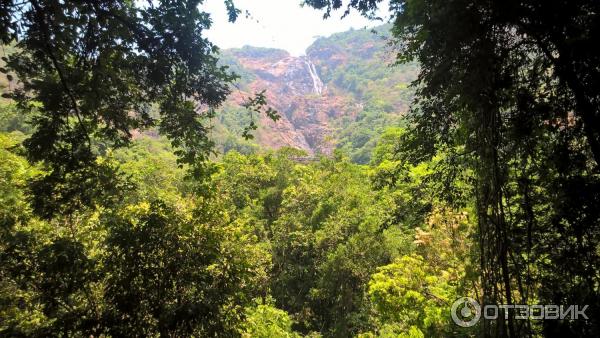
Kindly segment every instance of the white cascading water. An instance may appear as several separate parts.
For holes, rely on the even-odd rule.
[[[316,71],[315,65],[306,57],[305,60],[307,67],[313,82],[313,86],[315,93],[319,94],[319,96],[322,92],[324,86]]]

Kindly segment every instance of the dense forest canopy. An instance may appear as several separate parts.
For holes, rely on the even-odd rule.
[[[257,130],[256,115],[278,122],[281,113],[269,106],[269,93],[247,85],[257,76],[234,58],[254,53],[281,59],[281,51],[251,48],[222,52],[203,36],[211,24],[211,15],[201,10],[202,1],[116,1],[1,0],[0,5],[0,37],[2,41],[0,117],[0,336],[152,336],[335,337],[596,336],[600,335],[600,57],[594,45],[600,38],[600,5],[595,1],[526,0],[492,1],[466,0],[305,0],[304,4],[320,10],[325,17],[356,12],[375,20],[378,7],[388,4],[392,21],[378,30],[390,30],[389,50],[402,69],[396,73],[377,63],[372,49],[356,47],[370,45],[371,33],[356,31],[318,39],[307,52],[331,91],[358,98],[363,109],[355,115],[333,120],[338,142],[333,153],[311,156],[295,148],[266,149],[241,141]],[[483,305],[586,305],[585,318],[540,320],[503,309],[495,319],[483,317],[473,325],[459,325],[452,312],[454,302],[467,295]],[[248,93],[238,108],[226,101],[232,91]],[[232,0],[223,1],[233,23],[241,12]],[[395,110],[411,99],[410,112],[400,117]],[[219,137],[234,139],[227,148],[218,146]],[[338,51],[342,60],[315,57]],[[405,82],[419,72],[410,89]],[[473,313],[459,313],[466,322]]]

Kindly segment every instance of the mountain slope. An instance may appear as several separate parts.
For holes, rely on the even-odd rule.
[[[367,162],[369,152],[361,148],[371,145],[386,125],[397,124],[399,118],[408,108],[413,92],[407,85],[416,77],[417,67],[413,64],[391,67],[392,52],[387,48],[385,35],[390,27],[382,26],[374,33],[369,30],[354,30],[318,39],[307,50],[307,56],[290,56],[286,51],[275,49],[247,47],[222,51],[222,61],[241,76],[236,89],[224,106],[215,127],[217,142],[225,152],[233,148],[246,153],[258,147],[275,148],[289,146],[303,150],[310,154],[322,153],[329,154],[336,148],[346,148],[356,162]],[[239,106],[244,98],[265,89],[268,101],[282,116],[277,123],[260,116],[259,128],[252,143],[240,139],[241,131],[251,117]]]

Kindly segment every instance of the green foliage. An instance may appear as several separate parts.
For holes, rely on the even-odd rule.
[[[3,202],[0,210],[2,218],[0,253],[0,335],[15,336],[158,335],[186,335],[236,334],[240,323],[245,316],[243,309],[251,305],[252,299],[266,294],[266,270],[269,265],[269,254],[252,233],[248,224],[243,220],[228,221],[227,212],[219,207],[217,200],[203,201],[191,195],[184,197],[188,190],[182,180],[183,172],[174,165],[176,160],[165,143],[146,138],[139,139],[129,151],[118,150],[115,156],[138,185],[139,191],[125,191],[119,204],[112,204],[97,211],[81,209],[66,217],[42,222],[32,214],[28,199],[27,181],[39,175],[16,150],[16,140],[2,133],[1,167],[3,174],[1,184]],[[203,204],[211,204],[217,213],[206,213]],[[158,197],[164,197],[171,206],[159,201],[153,202]],[[152,184],[159,179],[165,180],[162,186]],[[156,157],[170,154],[160,162]],[[147,196],[147,192],[153,192],[158,196]]]
[[[18,131],[27,134],[31,133],[32,129],[28,122],[28,117],[20,112],[15,103],[14,103],[9,100],[0,99],[0,132],[9,132]]]
[[[419,223],[426,230],[427,209],[413,209],[397,204],[405,201],[393,198],[389,190],[375,190],[369,185],[372,169],[350,163],[341,156],[306,165],[293,162],[300,154],[288,149],[263,155],[241,155],[231,151],[222,158],[220,173],[216,176],[218,191],[230,213],[253,224],[253,232],[267,244],[272,256],[272,268],[269,274],[270,289],[276,306],[290,314],[294,321],[293,328],[304,334],[317,331],[327,336],[346,336],[374,330],[382,331],[385,325],[405,325],[398,322],[385,322],[373,316],[374,309],[368,293],[368,284],[377,267],[389,264],[394,258],[420,251],[439,265],[426,271],[431,274],[439,273],[448,275],[454,286],[461,284],[465,273],[448,273],[457,264],[451,250],[457,250],[456,246],[444,250],[441,258],[432,253],[449,237],[424,247],[413,244],[418,233],[414,226]],[[413,175],[414,184],[397,186],[393,191],[407,196],[424,184],[417,181],[418,167]],[[436,239],[452,229],[439,225]],[[470,226],[452,230],[464,235],[469,232]],[[397,210],[403,207],[410,215],[396,216]],[[470,252],[462,248],[460,259]],[[439,305],[437,314],[449,308]],[[389,156],[381,147],[379,151],[381,156]],[[410,326],[398,326],[404,328],[400,332],[408,331]],[[426,332],[427,328],[422,325],[418,327]],[[448,265],[442,265],[439,261],[446,261]]]
[[[600,195],[598,171],[600,162],[600,92],[595,89],[600,81],[599,54],[595,45],[599,37],[597,26],[598,3],[594,1],[537,0],[498,2],[471,0],[451,1],[425,0],[412,1],[396,0],[389,3],[393,24],[392,30],[400,62],[419,61],[421,67],[410,131],[404,137],[401,160],[422,163],[444,153],[441,169],[435,169],[442,193],[451,202],[461,196],[455,188],[461,185],[471,190],[475,200],[478,225],[477,241],[481,247],[476,262],[480,267],[483,302],[501,304],[597,304],[600,296],[599,279],[600,214],[595,206]],[[485,336],[597,336],[600,331],[598,316],[588,321],[517,321],[513,313],[498,320],[484,323],[481,334]],[[380,2],[367,0],[356,1],[308,0],[306,4],[326,11],[326,15],[337,9],[356,10],[368,16],[376,12]],[[472,178],[458,185],[451,184],[463,172],[471,172]],[[590,305],[590,312],[599,313],[599,307]]]
[[[105,299],[108,304],[107,319],[110,334],[118,336],[143,335],[208,335],[231,332],[239,314],[237,309],[247,303],[255,290],[254,271],[258,268],[249,260],[252,247],[242,241],[231,245],[239,235],[236,228],[221,227],[216,224],[196,224],[178,215],[163,204],[153,203],[131,208],[124,216],[109,219],[106,256],[103,266],[108,273]]]
[[[308,52],[333,91],[347,91],[364,105],[356,118],[331,121],[339,131],[338,148],[331,157],[311,158],[296,149],[262,152],[248,139],[257,113],[278,119],[260,91],[240,108],[225,107],[216,123],[225,154],[211,162],[211,123],[234,78],[223,65],[240,70],[243,85],[252,78],[233,58],[280,58],[281,51],[248,47],[228,52],[218,65],[215,48],[200,35],[210,24],[209,16],[197,10],[198,2],[162,1],[147,7],[133,2],[79,3],[51,1],[1,2],[0,36],[5,44],[16,41],[0,70],[19,82],[7,100],[0,101],[0,336],[150,336],[337,337],[522,336],[597,336],[600,262],[598,143],[597,53],[589,46],[598,33],[593,24],[598,8],[586,0],[570,7],[563,1],[503,4],[479,1],[390,1],[395,20],[392,29],[400,61],[418,59],[420,67],[409,62],[399,73],[383,66],[379,53],[384,43],[363,29],[318,39]],[[590,304],[589,321],[513,321],[514,317],[460,329],[449,320],[451,302],[467,294],[485,302],[568,304]],[[349,1],[349,7],[371,17],[380,1]],[[342,1],[314,0],[306,4],[329,11],[343,7]],[[398,116],[416,93],[417,98],[408,122]],[[225,2],[231,21],[240,13],[229,0]],[[418,71],[420,75],[415,90],[408,87]],[[380,36],[389,31],[389,25],[378,28]],[[207,113],[199,116],[197,102]]]
[[[366,104],[356,120],[334,121],[340,131],[340,152],[306,163],[307,154],[293,148],[261,153],[251,141],[241,139],[256,127],[253,120],[261,113],[276,121],[278,114],[267,106],[265,92],[259,92],[241,107],[224,107],[223,114],[215,115],[233,77],[223,65],[239,66],[230,58],[216,64],[216,49],[199,35],[209,24],[209,17],[183,1],[146,7],[134,3],[78,4],[35,1],[25,9],[28,14],[4,29],[3,33],[24,29],[7,64],[21,82],[0,111],[1,133],[0,180],[2,229],[0,235],[0,336],[309,336],[402,335],[414,337],[431,333],[454,333],[442,327],[446,308],[423,291],[426,286],[441,298],[456,294],[469,277],[465,269],[456,268],[457,257],[468,255],[470,246],[445,245],[449,239],[462,238],[471,230],[468,220],[455,228],[429,225],[428,220],[437,215],[450,216],[458,212],[432,195],[435,187],[428,179],[435,161],[413,165],[400,161],[391,145],[402,133],[396,128],[378,138],[386,127],[402,125],[396,114],[413,94],[406,85],[409,81],[372,60],[376,47],[351,52],[349,66],[332,67],[326,57],[319,59],[335,87],[353,83],[352,93]],[[418,268],[409,270],[427,283],[405,284],[399,297],[379,292],[379,285],[401,285],[406,267],[401,264],[406,257],[422,260]],[[407,290],[423,296],[424,312],[413,316],[392,317],[387,309],[399,309]],[[279,57],[279,51],[247,48],[230,52],[239,57]],[[337,37],[341,46],[364,42],[373,36],[358,32]],[[214,143],[211,132],[224,139],[222,157],[208,162]],[[399,80],[402,93],[392,101],[387,88]],[[98,32],[98,41],[84,39],[87,30]],[[19,10],[19,2],[2,4],[9,11]],[[232,20],[239,13],[226,1]],[[196,114],[200,106],[207,114]],[[217,120],[214,132],[209,125]]]
[[[307,155],[293,148],[270,153],[245,155],[230,151],[216,163],[211,176],[203,180],[209,192],[197,195],[194,181],[185,181],[185,171],[177,167],[175,154],[164,140],[143,136],[136,139],[131,147],[108,152],[105,160],[116,165],[135,189],[121,190],[119,198],[96,209],[78,209],[70,215],[43,222],[30,212],[27,183],[39,174],[12,147],[18,142],[6,135],[3,165],[10,179],[2,182],[8,198],[2,209],[3,215],[16,215],[2,234],[0,297],[4,319],[0,333],[11,335],[164,335],[198,335],[227,334],[249,336],[345,336],[371,332],[415,335],[419,332],[447,332],[438,327],[444,306],[427,304],[427,320],[388,319],[379,305],[398,306],[395,298],[373,298],[374,290],[369,284],[403,257],[420,255],[430,263],[421,266],[427,279],[440,288],[435,295],[454,290],[466,276],[463,270],[455,270],[456,252],[468,252],[467,247],[446,246],[449,228],[442,222],[427,223],[429,210],[404,208],[410,215],[396,216],[403,200],[394,198],[394,194],[406,195],[423,188],[422,176],[430,172],[418,166],[403,181],[413,183],[374,189],[373,176],[385,161],[375,168],[353,164],[340,154],[308,164],[296,162]],[[384,141],[377,149],[378,157],[394,160]],[[398,274],[385,274],[385,282],[397,283]],[[469,226],[451,228],[453,233],[467,234]],[[416,237],[435,240],[416,244]],[[263,304],[254,299],[272,299]],[[416,285],[413,292],[423,292]]]
[[[19,149],[19,134],[12,134],[0,133],[0,178],[0,204],[2,207],[0,210],[0,223],[1,231],[6,231],[19,222],[26,221],[31,211],[25,197],[24,189],[28,181],[34,178],[38,173],[23,157],[18,155]]]
[[[366,164],[372,161],[372,155],[376,155],[375,149],[376,145],[379,146],[380,138],[386,135],[384,131],[395,126],[399,127],[403,123],[401,116],[380,111],[361,111],[354,121],[338,121],[340,131],[338,134],[337,148],[347,152],[353,162],[361,164]]]
[[[414,91],[408,85],[416,79],[418,68],[416,63],[393,66],[394,61],[389,58],[386,44],[390,38],[390,25],[383,25],[371,30],[366,29],[354,30],[334,34],[329,37],[318,38],[307,50],[307,54],[316,65],[323,80],[334,90],[352,93],[358,100],[387,113],[406,111],[413,97]]]
[[[2,12],[7,16],[23,9],[28,14],[18,15],[19,20],[3,24],[1,31],[5,44],[15,37],[18,51],[8,57],[7,66],[16,72],[25,92],[18,90],[12,95],[23,111],[29,110],[36,101],[40,102],[40,117],[33,121],[36,130],[27,144],[32,160],[45,160],[51,163],[59,162],[60,142],[65,141],[64,147],[90,152],[90,137],[94,136],[115,146],[128,139],[131,129],[158,123],[148,113],[149,104],[155,103],[160,107],[161,119],[159,123],[163,131],[179,146],[191,147],[196,154],[186,151],[187,155],[195,158],[205,152],[204,129],[196,115],[194,104],[181,96],[187,96],[198,102],[213,106],[221,102],[228,92],[227,83],[233,78],[225,69],[216,65],[217,60],[213,46],[201,37],[201,31],[211,25],[208,17],[193,5],[182,2],[145,7],[130,3],[98,4],[72,4],[32,1],[31,7],[11,1],[4,4]],[[100,34],[97,39],[85,39],[86,34]],[[27,92],[35,92],[35,99],[23,94]]]
[[[46,173],[31,184],[35,199],[33,210],[43,217],[50,218],[84,208],[96,208],[127,185],[118,176],[118,170],[105,161],[105,151],[129,144],[132,134],[155,126],[170,140],[180,165],[186,164],[192,175],[202,177],[214,145],[209,136],[208,121],[229,93],[231,84],[237,77],[225,66],[218,64],[218,49],[201,35],[211,24],[210,15],[199,10],[200,1],[161,1],[150,5],[131,1],[66,3],[59,1],[36,1],[5,1],[0,4],[0,40],[12,49],[8,55],[3,55],[1,71],[9,79],[17,79],[18,83],[3,92],[3,98],[11,98],[17,106],[2,101],[0,127],[4,130],[31,128],[32,132],[24,143],[29,161],[43,163]],[[267,104],[260,93],[253,100],[252,110],[258,113]],[[226,0],[225,5],[233,22],[239,13],[231,0]],[[265,108],[270,118],[277,116],[271,108]],[[25,118],[29,126],[23,127]]]
[[[365,283],[374,266],[386,261],[387,255],[381,245],[381,234],[378,229],[382,215],[378,211],[383,210],[381,204],[375,203],[376,197],[369,192],[368,186],[364,185],[364,171],[347,162],[325,161],[313,167],[298,168],[294,183],[283,191],[283,199],[281,205],[281,216],[273,223],[273,261],[274,267],[273,294],[282,308],[299,315],[298,320],[304,331],[316,330],[324,325],[323,333],[346,335],[365,325],[363,296]]]
[[[589,201],[599,200],[598,167],[600,152],[598,93],[586,93],[586,88],[600,78],[599,70],[585,65],[598,59],[598,52],[588,52],[598,35],[586,20],[599,7],[588,0],[576,4],[565,1],[538,2],[530,1],[513,5],[466,1],[462,5],[446,4],[433,10],[435,1],[407,2],[408,7],[397,19],[393,34],[407,46],[402,52],[404,59],[418,58],[422,67],[419,107],[414,116],[415,126],[413,151],[431,154],[445,147],[464,147],[462,167],[474,170],[476,179],[472,185],[475,191],[479,228],[478,238],[482,249],[478,258],[481,266],[484,299],[498,303],[532,303],[591,304],[596,302],[600,294],[598,283],[599,259],[594,252],[600,242],[598,227],[599,213],[591,210],[581,197]],[[597,319],[582,323],[560,323],[546,320],[542,325],[520,325],[511,314],[503,321],[484,326],[486,335],[506,335],[549,334],[594,336],[600,331]],[[587,228],[586,234],[572,232],[575,228]],[[574,241],[580,243],[577,250],[572,250]],[[564,155],[559,159],[554,155],[557,151]],[[580,201],[576,206],[566,201]],[[572,183],[578,187],[574,194]],[[562,271],[558,279],[555,271]],[[583,278],[589,283],[578,283]],[[497,292],[499,285],[504,292]],[[573,182],[587,182],[582,185]]]
[[[415,331],[420,332],[427,332],[428,336],[432,335],[436,336],[441,335],[445,326],[449,326],[446,318],[449,312],[448,303],[457,296],[450,292],[448,282],[438,277],[428,266],[423,259],[417,256],[403,256],[391,264],[380,268],[373,276],[369,284],[369,294],[382,321],[400,323],[400,327],[403,332]]]
[[[168,205],[180,205],[185,204],[185,194],[190,192],[191,188],[189,184],[184,181],[185,171],[177,165],[177,159],[168,141],[163,139],[156,139],[147,136],[143,136],[135,140],[131,147],[118,149],[111,154],[115,161],[119,163],[119,169],[135,187],[128,196],[129,199],[135,197],[134,203],[150,199],[164,200]]]
[[[285,311],[273,307],[270,303],[264,304],[258,300],[255,306],[247,308],[245,314],[246,318],[241,327],[241,337],[256,337],[260,338],[279,337],[292,338],[301,336],[292,330],[292,326],[293,322]]]

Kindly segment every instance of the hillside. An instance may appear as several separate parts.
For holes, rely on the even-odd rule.
[[[245,153],[261,147],[272,149],[288,146],[304,150],[309,154],[330,154],[335,148],[345,148],[355,162],[366,163],[377,138],[386,126],[400,123],[397,118],[407,111],[412,95],[409,83],[415,79],[418,68],[415,64],[392,66],[392,54],[387,46],[387,33],[390,26],[382,26],[374,30],[353,30],[319,38],[308,48],[305,56],[295,57],[282,50],[247,46],[243,48],[223,50],[221,60],[240,76],[236,89],[225,104],[214,128],[214,136],[220,149],[225,152],[232,149]],[[244,99],[264,89],[270,106],[278,110],[282,118],[275,123],[262,115],[253,141],[242,140],[241,131],[251,118],[240,105]]]

